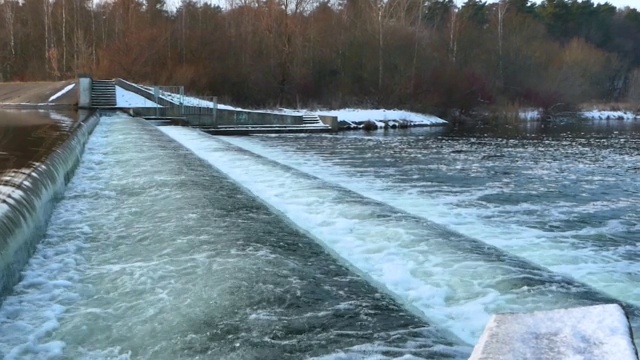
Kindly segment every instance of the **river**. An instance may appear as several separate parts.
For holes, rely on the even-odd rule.
[[[289,359],[312,358],[325,359],[466,358],[492,312],[527,311],[620,301],[628,308],[635,332],[639,331],[638,251],[640,188],[639,181],[640,125],[622,121],[545,124],[531,122],[509,127],[430,128],[317,135],[214,137],[187,128],[155,127],[141,120],[119,115],[103,117],[87,144],[80,165],[55,209],[41,243],[23,272],[23,279],[0,307],[0,351],[6,358],[121,359]]]

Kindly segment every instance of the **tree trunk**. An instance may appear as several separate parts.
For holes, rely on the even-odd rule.
[[[45,33],[45,45],[44,54],[45,68],[47,76],[48,76],[50,72],[49,61],[49,51],[50,47],[49,30],[49,21],[50,23],[49,16],[49,0],[43,0],[44,19]]]
[[[508,7],[508,3],[504,1],[500,1],[498,4],[498,39],[499,61],[499,84],[500,88],[504,88],[504,80],[503,57],[503,31],[504,19],[506,11]]]
[[[381,0],[378,6],[378,92],[380,96],[382,90],[383,74],[383,31],[383,23],[382,18],[383,14],[383,4]]]
[[[416,72],[417,62],[417,58],[419,39],[420,29],[422,25],[422,16],[424,5],[424,1],[420,1],[419,12],[415,32],[414,52],[413,56],[412,67],[411,84],[412,94],[415,95]]]
[[[451,8],[450,13],[450,41],[449,45],[450,57],[451,60],[454,64],[456,62],[457,50],[457,29],[458,25],[457,18],[457,12],[455,8]]]
[[[62,43],[63,49],[63,63],[62,67],[63,69],[63,73],[66,72],[66,53],[67,49],[66,34],[67,30],[66,29],[66,1],[62,0],[62,39],[63,45]]]

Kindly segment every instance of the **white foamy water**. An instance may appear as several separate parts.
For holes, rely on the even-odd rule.
[[[582,286],[472,239],[467,238],[418,217],[414,217],[345,189],[349,185],[341,182],[339,186],[310,176],[229,144],[228,142],[240,143],[240,139],[216,138],[193,129],[181,128],[162,128],[161,130],[222,171],[316,238],[325,248],[381,288],[394,295],[410,309],[454,333],[469,343],[475,342],[491,314],[500,311],[527,311],[580,305],[607,300]],[[261,148],[267,156],[271,155],[266,148]],[[242,145],[251,144],[251,139]],[[358,182],[352,178],[349,183]]]
[[[54,210],[47,232],[23,273],[23,278],[0,308],[0,356],[9,359],[198,359],[299,359],[310,355],[349,359],[372,358],[407,358],[465,358],[471,350],[451,334],[416,318],[339,265],[316,244],[294,230],[191,153],[142,120],[119,115],[102,119],[88,142],[81,162],[63,197]]]
[[[615,236],[640,232],[640,219],[637,213],[628,210],[640,207],[640,184],[627,180],[623,186],[627,194],[615,196],[606,195],[600,200],[578,201],[581,197],[589,199],[589,189],[608,185],[612,190],[596,190],[596,197],[599,191],[619,191],[615,185],[622,179],[630,179],[623,172],[639,161],[636,155],[618,154],[613,151],[597,149],[591,152],[586,141],[566,142],[560,145],[588,148],[574,151],[581,155],[570,154],[543,161],[528,158],[526,149],[513,148],[509,154],[516,158],[513,172],[520,171],[522,177],[531,179],[530,187],[524,188],[497,174],[493,183],[474,186],[461,186],[457,184],[425,183],[420,173],[436,170],[466,179],[483,175],[497,163],[506,161],[500,158],[482,161],[480,150],[457,146],[453,149],[464,151],[464,159],[460,162],[442,160],[455,155],[438,153],[441,149],[435,148],[428,154],[418,147],[412,149],[392,138],[368,138],[377,145],[372,147],[370,157],[379,157],[384,166],[386,153],[393,156],[389,161],[401,161],[402,156],[425,159],[421,165],[397,170],[386,166],[361,172],[360,165],[352,165],[346,157],[335,156],[337,144],[332,144],[331,137],[327,136],[321,142],[325,149],[320,154],[296,144],[295,137],[280,141],[273,137],[232,137],[225,139],[230,143],[369,197],[446,226],[468,236],[499,247],[550,269],[573,277],[625,302],[640,305],[640,263],[636,260],[640,251],[640,242],[630,239],[624,242],[612,240]],[[499,196],[506,193],[564,192],[567,187],[576,192],[576,201],[568,200],[530,203],[526,201],[515,204],[486,203],[478,200],[488,196]],[[589,223],[581,217],[607,210],[619,211],[621,218]],[[573,221],[577,224],[572,228],[559,228],[560,224],[564,226]],[[545,143],[541,143],[539,152],[544,152]],[[380,154],[375,154],[375,146],[380,150]],[[614,163],[617,170],[610,171]]]

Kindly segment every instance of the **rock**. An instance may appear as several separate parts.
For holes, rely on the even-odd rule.
[[[372,131],[378,129],[378,125],[374,122],[369,120],[363,123],[362,128],[366,131]]]

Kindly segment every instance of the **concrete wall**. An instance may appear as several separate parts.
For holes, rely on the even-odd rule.
[[[12,288],[21,278],[20,273],[23,268],[33,253],[37,243],[42,239],[44,229],[57,199],[59,199],[80,161],[86,141],[99,121],[99,116],[81,110],[78,115],[82,121],[76,122],[75,127],[64,142],[51,150],[40,166],[30,169],[20,178],[13,178],[15,190],[0,195],[0,200],[6,204],[5,211],[0,211],[0,302],[10,292]]]
[[[333,132],[337,132],[339,129],[338,117],[334,116],[331,116],[319,115],[320,120],[324,123],[324,124],[329,126]]]
[[[151,117],[155,116],[164,117],[184,117],[186,122],[192,125],[209,126],[213,127],[222,126],[241,126],[270,125],[303,125],[302,116],[269,113],[265,112],[219,109],[211,109],[188,106],[184,106],[184,111],[185,115],[181,113],[181,108],[170,102],[164,99],[160,98],[158,102],[162,107],[156,108],[137,108],[131,109],[132,115],[144,117]],[[116,85],[141,96],[151,101],[155,101],[155,97],[148,91],[134,84],[125,81],[121,79],[116,79]],[[213,110],[213,114],[207,113]]]
[[[269,125],[303,125],[302,116],[287,115],[262,112],[243,111],[237,110],[217,109],[212,113],[207,113],[208,108],[201,111],[196,107],[191,107],[185,106],[185,115],[180,114],[179,108],[137,108],[131,109],[131,114],[135,116],[148,117],[183,118],[189,125],[198,126],[208,126],[212,127],[225,126],[246,126]]]
[[[81,109],[87,109],[91,107],[91,96],[92,80],[91,76],[82,74],[78,76],[78,107]]]
[[[264,112],[242,111],[234,110],[218,109],[216,113],[216,126],[231,126],[254,125],[302,125],[303,121],[302,116],[289,115],[268,113]]]
[[[118,78],[115,81],[116,86],[118,86],[128,91],[132,92],[141,96],[148,100],[153,101],[151,102],[156,102],[155,96],[149,91],[137,85]],[[176,106],[171,102],[163,98],[159,98],[157,102],[160,105],[164,107],[171,107]],[[171,114],[165,113],[161,116],[168,116]],[[154,114],[148,116],[155,116],[155,111]]]

